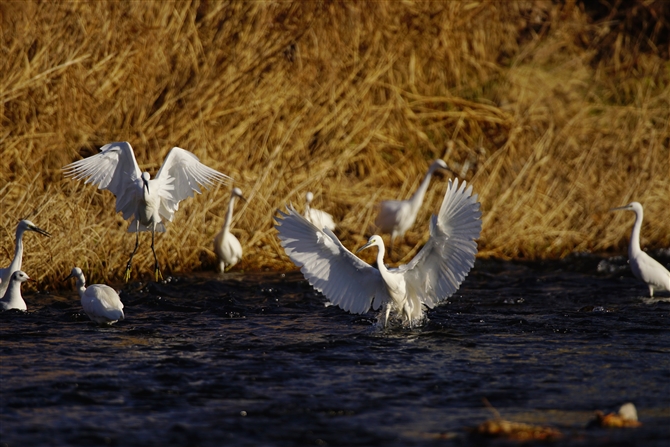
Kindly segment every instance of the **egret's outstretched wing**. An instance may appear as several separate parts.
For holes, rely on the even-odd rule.
[[[481,213],[477,195],[472,195],[472,187],[467,188],[464,181],[459,189],[457,178],[453,183],[450,181],[438,215],[431,218],[430,239],[409,264],[398,267],[404,273],[407,287],[420,298],[423,303],[431,308],[457,290],[474,264],[477,248],[475,240],[479,238],[481,230]]]
[[[194,196],[194,192],[201,194],[199,184],[208,188],[218,183],[226,184],[231,178],[203,164],[194,154],[178,147],[173,147],[165,159],[160,169],[156,175],[155,180],[160,190],[161,202],[170,216],[165,215],[162,209],[160,214],[171,220],[171,216],[178,208],[179,202],[187,198]]]
[[[64,167],[64,175],[78,180],[86,179],[85,184],[91,183],[97,185],[99,189],[106,189],[112,192],[116,197],[116,212],[122,211],[124,219],[130,218],[135,211],[135,207],[128,204],[134,204],[136,193],[135,182],[140,178],[141,172],[135,158],[131,145],[127,142],[114,142],[103,146],[100,153],[72,163]]]
[[[322,293],[334,304],[349,312],[361,314],[369,310],[375,295],[387,293],[379,271],[357,257],[344,247],[335,235],[329,229],[320,230],[296,211],[292,206],[287,206],[287,213],[279,212],[282,218],[276,225],[281,243],[290,259],[300,268],[305,277],[313,287]]]

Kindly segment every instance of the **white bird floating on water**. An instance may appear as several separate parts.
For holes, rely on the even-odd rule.
[[[313,287],[322,293],[334,304],[349,312],[361,314],[367,312],[371,306],[375,310],[384,307],[379,317],[384,327],[388,324],[390,313],[398,314],[404,324],[411,327],[420,323],[423,318],[423,305],[432,308],[453,294],[458,288],[474,264],[477,247],[476,241],[481,231],[481,214],[477,196],[472,194],[472,187],[467,188],[464,181],[459,189],[456,181],[450,182],[438,214],[431,219],[429,240],[409,264],[388,270],[384,264],[384,245],[381,237],[375,234],[360,250],[373,246],[378,246],[377,269],[366,263],[346,249],[332,232],[326,228],[320,230],[297,213],[293,207],[287,207],[287,213],[279,212],[282,218],[276,225],[281,243],[290,259],[296,264]]]
[[[155,178],[151,180],[148,172],[141,172],[134,155],[131,145],[127,142],[115,142],[103,146],[100,153],[72,163],[64,167],[65,175],[78,180],[87,178],[86,183],[94,183],[100,189],[107,189],[116,195],[116,212],[122,212],[124,219],[134,218],[135,225],[129,224],[128,232],[136,232],[136,244],[128,262],[124,276],[125,282],[129,280],[133,256],[139,246],[139,231],[152,231],[151,246],[155,261],[155,275],[156,281],[162,278],[154,247],[155,232],[165,232],[163,220],[172,221],[181,201],[201,192],[198,185],[210,187],[218,183],[224,184],[231,178],[202,164],[195,155],[183,149],[175,147],[169,152]]]
[[[318,228],[322,229],[327,228],[331,231],[335,230],[336,226],[332,215],[324,211],[312,208],[310,205],[314,197],[312,192],[306,192],[306,202],[305,206],[304,217]]]
[[[13,259],[8,268],[0,269],[0,296],[4,296],[9,284],[10,279],[15,271],[21,270],[22,266],[23,246],[23,235],[25,231],[33,231],[46,236],[52,236],[47,232],[39,228],[29,220],[21,220],[17,226],[16,233],[16,237],[15,254]]]
[[[214,237],[214,248],[219,260],[219,271],[224,272],[226,268],[230,268],[241,260],[243,253],[241,245],[238,239],[229,231],[232,223],[234,204],[236,197],[246,201],[240,189],[236,187],[232,191],[224,224],[221,231]]]
[[[392,257],[393,249],[393,243],[396,237],[403,237],[406,231],[411,228],[415,221],[434,172],[439,169],[448,170],[447,164],[442,159],[436,159],[432,163],[415,193],[408,200],[386,200],[381,202],[378,215],[375,220],[375,224],[382,233],[391,233],[390,254]]]
[[[636,218],[633,226],[629,243],[629,263],[634,276],[646,283],[649,289],[650,297],[653,297],[654,290],[661,291],[670,291],[670,272],[661,264],[650,256],[640,248],[640,234],[643,218],[643,206],[638,202],[632,202],[624,206],[611,209],[610,211],[621,210],[627,210],[635,212]]]
[[[81,269],[75,266],[71,271],[70,275],[64,279],[76,278],[76,285],[81,301],[82,306],[85,312],[92,321],[100,325],[110,325],[124,319],[123,305],[117,292],[112,288],[103,284],[96,284],[86,287],[85,278]]]
[[[11,276],[8,286],[4,295],[0,301],[0,306],[3,311],[14,309],[25,311],[27,310],[27,306],[21,294],[21,283],[31,280],[26,273],[20,270],[16,270]]]

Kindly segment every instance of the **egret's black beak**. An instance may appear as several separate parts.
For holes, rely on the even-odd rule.
[[[371,246],[373,244],[370,242],[368,242],[357,250],[356,253],[360,252],[365,249]]]
[[[51,234],[44,230],[36,226],[29,226],[28,229],[29,229],[45,236],[50,237],[51,235]]]

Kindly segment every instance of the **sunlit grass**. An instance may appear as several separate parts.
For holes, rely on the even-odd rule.
[[[121,216],[114,213],[114,195],[63,177],[60,167],[96,152],[105,143],[127,139],[133,146],[140,166],[154,174],[172,146],[193,151],[204,163],[233,177],[249,201],[237,205],[234,230],[246,254],[235,270],[291,269],[272,228],[275,210],[291,202],[301,209],[307,190],[315,192],[314,206],[332,213],[340,224],[337,233],[348,247],[360,246],[374,230],[375,204],[386,198],[408,198],[433,158],[441,157],[473,184],[482,202],[484,227],[479,243],[481,256],[539,258],[561,256],[575,250],[622,250],[628,237],[633,215],[608,213],[608,208],[637,200],[645,206],[642,246],[670,246],[670,150],[670,64],[657,54],[635,52],[623,41],[610,53],[598,51],[607,24],[592,24],[580,9],[550,3],[484,2],[396,2],[376,3],[248,2],[169,3],[165,2],[2,2],[0,77],[0,194],[1,266],[10,262],[17,219],[28,218],[54,235],[49,239],[27,233],[24,270],[56,288],[74,264],[82,267],[91,281],[120,279],[134,240]],[[159,260],[168,273],[180,274],[196,269],[214,269],[212,241],[222,224],[230,190],[221,187],[182,203],[174,221],[156,241]],[[427,237],[428,218],[438,208],[448,177],[436,177],[401,253],[411,257]],[[153,259],[145,233],[135,260],[134,277],[151,278]]]

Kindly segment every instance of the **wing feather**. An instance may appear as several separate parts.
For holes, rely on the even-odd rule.
[[[64,167],[64,175],[79,180],[86,179],[85,184],[91,183],[98,186],[98,189],[107,189],[116,196],[116,212],[123,212],[124,219],[130,218],[135,211],[134,207],[127,205],[135,202],[135,182],[141,177],[141,172],[134,155],[131,145],[127,142],[113,142],[100,147],[100,153],[74,162]]]
[[[322,293],[334,304],[349,312],[361,314],[367,312],[370,308],[374,297],[378,295],[386,295],[385,288],[378,270],[363,261],[345,248],[334,234],[327,228],[320,230],[300,214],[291,206],[287,206],[287,213],[279,211],[281,218],[276,225],[281,243],[290,259],[299,267],[307,280],[314,288]]]
[[[399,271],[404,271],[407,287],[420,298],[423,303],[431,308],[454,293],[459,287],[474,264],[477,248],[475,240],[479,238],[481,231],[481,213],[477,195],[472,195],[472,186],[466,188],[466,181],[459,187],[457,178],[453,183],[450,181],[438,215],[431,218],[430,239],[417,255],[409,264],[399,267]]]
[[[200,185],[210,188],[218,183],[225,184],[230,181],[230,177],[203,164],[199,160],[194,154],[178,147],[173,147],[155,177],[156,183],[160,189],[161,203],[161,215],[169,220],[178,208],[179,202],[185,199],[201,193]]]

